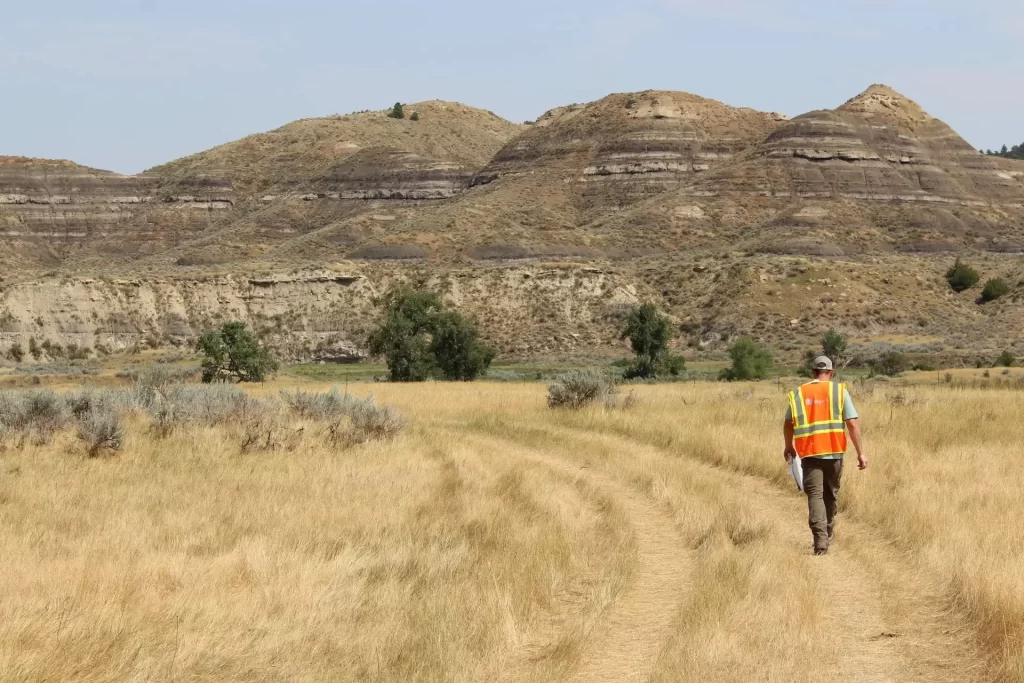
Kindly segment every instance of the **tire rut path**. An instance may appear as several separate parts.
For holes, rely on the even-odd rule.
[[[537,449],[527,449],[530,455],[528,459],[562,476],[586,479],[594,486],[612,495],[628,518],[635,534],[636,554],[631,574],[610,605],[586,634],[578,666],[567,679],[581,683],[628,683],[648,680],[661,652],[673,635],[674,625],[688,598],[688,578],[692,570],[692,557],[683,544],[668,514],[623,483],[594,469],[582,466]],[[495,444],[505,443],[501,438],[490,436],[479,436],[479,440]]]
[[[941,607],[945,602],[938,587],[912,565],[909,558],[882,539],[867,525],[840,514],[837,523],[836,540],[828,555],[820,557],[811,556],[811,536],[807,524],[806,498],[801,494],[789,494],[762,478],[713,465],[694,457],[643,444],[670,457],[682,457],[732,481],[732,486],[747,493],[743,498],[748,509],[759,518],[778,520],[779,542],[789,547],[786,561],[812,563],[823,594],[829,597],[826,638],[834,638],[842,643],[837,660],[831,662],[832,680],[866,683],[901,683],[943,681],[993,681],[991,664],[972,646],[973,632],[964,619]],[[639,445],[617,433],[602,430],[602,436],[615,440],[625,452]]]

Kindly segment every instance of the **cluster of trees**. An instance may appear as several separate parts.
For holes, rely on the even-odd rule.
[[[368,338],[369,353],[386,358],[391,382],[410,382],[437,379],[461,381],[471,381],[487,371],[497,352],[481,339],[475,323],[454,310],[449,309],[437,293],[398,287],[378,302],[384,312],[384,322]]]
[[[968,264],[964,263],[958,258],[946,273],[946,279],[950,287],[956,292],[962,292],[976,285],[981,280],[978,271]],[[980,297],[983,302],[991,302],[1010,292],[1010,286],[1002,277],[996,277],[986,281]]]
[[[439,295],[434,292],[397,288],[378,301],[384,313],[384,322],[369,336],[368,345],[371,354],[385,358],[389,371],[389,380],[396,382],[411,382],[435,379],[471,381],[486,371],[496,355],[495,350],[482,341],[475,323],[447,307]],[[278,369],[278,361],[243,322],[231,322],[203,333],[197,342],[197,349],[204,355],[201,364],[203,382],[261,382]]]
[[[1005,145],[1003,145],[1000,151],[995,152],[991,150],[984,150],[983,153],[990,156],[996,156],[1013,159],[1024,160],[1024,142],[1019,145],[1015,145],[1009,148]]]

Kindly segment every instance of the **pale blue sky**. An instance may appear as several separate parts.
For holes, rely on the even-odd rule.
[[[929,112],[948,122],[978,148],[1024,141],[1024,3],[1019,0],[629,0],[521,0],[502,4],[477,0],[392,1],[256,0],[179,0],[171,4],[137,0],[51,0],[45,3],[4,2],[0,15],[0,153],[69,159],[130,174],[172,159],[301,118],[438,98],[461,101],[521,122],[558,105],[596,99],[608,93],[654,88],[688,91],[732,104],[796,115],[811,109],[837,106],[872,83],[883,82],[919,101]]]

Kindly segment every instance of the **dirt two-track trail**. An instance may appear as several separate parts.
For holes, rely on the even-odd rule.
[[[774,521],[775,534],[770,541],[782,550],[767,557],[783,566],[762,568],[784,577],[788,569],[809,562],[818,593],[827,597],[827,614],[813,638],[824,646],[811,677],[795,653],[779,649],[770,660],[759,660],[743,668],[724,662],[719,670],[701,669],[714,681],[775,681],[818,680],[884,683],[993,680],[990,666],[971,643],[970,629],[956,615],[943,610],[939,594],[908,566],[898,550],[873,536],[870,529],[843,516],[834,549],[825,557],[812,557],[804,496],[781,490],[767,481],[693,460],[687,464],[708,475],[721,478],[731,489],[742,492],[741,500],[754,517]],[[679,532],[669,512],[619,474],[542,447],[532,447],[528,460],[557,478],[581,478],[613,499],[624,513],[635,537],[635,554],[629,578],[588,629],[578,661],[562,680],[594,683],[678,680],[658,664],[672,647],[678,647],[682,624],[700,596],[695,584],[700,556]],[[500,680],[512,682],[540,680],[517,667],[563,636],[558,621],[545,624],[523,642],[519,659],[513,657]],[[636,458],[669,457],[664,451],[609,433],[599,435],[602,442]],[[595,439],[594,434],[559,428],[557,436],[565,441]],[[480,434],[478,443],[482,449],[501,451],[502,438]],[[747,628],[759,628],[753,616]],[[739,632],[735,648],[743,649]]]

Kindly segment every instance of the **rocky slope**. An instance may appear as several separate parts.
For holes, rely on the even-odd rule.
[[[208,212],[232,207],[232,196],[229,188],[215,182],[196,183],[182,186],[180,193],[161,192],[155,180],[147,176],[131,177],[77,165],[71,162],[0,156],[0,237],[4,242],[0,264],[6,266],[59,265],[84,248],[94,252],[123,251],[143,253],[165,249],[177,242],[197,236],[200,229],[209,225]],[[171,234],[164,230],[170,224],[179,228]]]
[[[296,121],[269,132],[254,135],[151,169],[148,173],[171,187],[179,183],[191,185],[199,178],[222,178],[230,182],[238,195],[246,197],[262,193],[308,192],[311,187],[330,175],[344,159],[362,152],[378,153],[382,150],[399,150],[404,153],[476,170],[484,166],[502,146],[517,134],[521,127],[486,111],[451,102],[430,101],[405,106],[405,119],[391,119],[386,111],[366,112]]]
[[[217,320],[240,318],[258,327],[291,358],[355,356],[372,317],[372,297],[399,280],[438,286],[473,315],[507,355],[622,352],[615,333],[626,304],[653,299],[673,315],[683,343],[711,350],[746,332],[794,351],[830,324],[870,339],[880,337],[964,357],[1005,347],[1024,330],[1024,163],[984,156],[921,107],[885,86],[874,86],[836,108],[793,118],[732,107],[688,94],[659,91],[612,95],[596,102],[551,110],[531,126],[519,126],[463,105],[433,101],[405,107],[420,120],[394,120],[379,112],[306,120],[195,155],[130,178],[60,162],[4,159],[0,173],[0,350],[29,340],[126,349],[141,343],[180,344]],[[976,305],[977,290],[954,296],[941,279],[956,253],[1011,283],[1012,293],[994,304]],[[59,278],[38,276],[43,269],[55,270]]]

